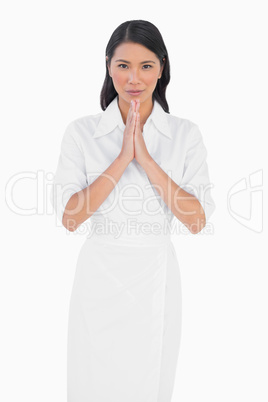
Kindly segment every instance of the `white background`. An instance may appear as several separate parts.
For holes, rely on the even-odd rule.
[[[1,320],[0,342],[1,379],[0,400],[5,401],[66,402],[66,361],[68,308],[77,257],[84,239],[83,234],[69,233],[57,224],[48,199],[49,189],[59,156],[61,139],[67,124],[75,118],[100,112],[99,97],[105,74],[105,47],[114,29],[125,20],[144,19],[155,24],[161,32],[168,50],[171,66],[171,81],[166,92],[171,114],[190,119],[200,127],[208,153],[208,163],[216,209],[211,219],[210,231],[192,235],[186,230],[173,236],[181,271],[183,292],[183,317],[182,338],[172,402],[222,402],[267,402],[268,354],[267,227],[264,223],[265,187],[267,172],[267,70],[267,17],[265,1],[233,1],[191,0],[175,2],[113,1],[109,2],[71,1],[26,1],[8,1],[1,9],[1,139],[2,223],[0,296]]]

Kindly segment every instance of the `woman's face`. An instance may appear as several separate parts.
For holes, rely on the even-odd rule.
[[[163,67],[160,69],[160,61],[154,53],[142,45],[130,42],[132,43],[122,43],[116,48],[110,64],[108,67],[110,76],[112,77],[114,87],[120,97],[129,104],[132,99],[140,99],[141,104],[147,100],[152,100],[152,94],[157,84],[157,82],[161,75]],[[142,91],[137,95],[131,94],[130,91],[138,91]]]

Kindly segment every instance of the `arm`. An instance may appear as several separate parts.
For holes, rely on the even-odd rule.
[[[188,228],[191,233],[195,234],[201,231],[206,224],[206,215],[202,205],[196,197],[177,185],[163,170],[154,160],[148,152],[143,136],[140,125],[140,115],[138,111],[140,106],[139,100],[137,106],[135,133],[135,157],[140,164],[144,169],[149,179],[168,207],[179,220]],[[204,176],[208,176],[206,173],[207,166],[205,162],[206,150],[203,145],[201,133],[197,132],[196,139],[192,139],[186,158],[185,165],[184,179],[187,185],[193,181],[204,181]]]
[[[63,216],[62,223],[66,229],[72,232],[76,230],[79,226],[93,214],[105,200],[107,198],[118,182],[130,161],[120,153],[116,159],[112,163],[92,184],[72,195],[66,206]]]
[[[185,191],[174,182],[161,168],[154,160],[151,156],[150,158],[146,158],[142,164],[142,166],[146,172],[147,175],[153,185],[166,204],[173,213],[190,231],[193,234],[200,232],[206,224],[206,219],[204,211],[198,199],[193,195]]]
[[[94,213],[109,195],[116,185],[124,172],[129,163],[134,159],[134,149],[133,136],[135,124],[134,113],[132,105],[129,109],[126,122],[126,126],[123,137],[122,148],[118,156],[104,172],[92,183],[88,186],[84,186],[80,191],[73,193],[66,205],[62,218],[62,225],[68,230],[72,232],[76,230],[84,221],[94,214]],[[76,162],[70,172],[77,171],[77,163],[82,161],[82,157],[76,157]],[[85,170],[85,166],[79,170]],[[72,152],[74,151],[72,146]]]

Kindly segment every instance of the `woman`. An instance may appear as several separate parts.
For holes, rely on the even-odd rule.
[[[171,115],[165,95],[170,78],[170,70],[168,53],[159,30],[148,21],[133,20],[124,22],[113,32],[106,49],[106,75],[101,94],[101,105],[103,112],[79,118],[69,124],[63,137],[60,157],[54,180],[54,189],[52,201],[60,221],[71,232],[86,222],[89,228],[89,232],[78,258],[69,309],[68,336],[68,402],[171,402],[181,335],[181,290],[180,273],[176,253],[170,238],[172,222],[180,221],[194,234],[203,229],[215,207],[211,197],[205,147],[197,125],[188,120]]]

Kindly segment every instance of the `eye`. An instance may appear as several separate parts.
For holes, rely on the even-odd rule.
[[[144,67],[150,67],[145,69],[149,69],[153,67],[150,65],[144,65]]]
[[[127,68],[127,65],[125,64],[122,64],[118,65],[118,67],[122,66],[126,66]]]
[[[125,69],[125,67],[129,67],[125,64],[119,64],[118,66],[120,69],[122,65],[123,67],[121,68]],[[148,67],[144,69],[149,69],[153,67],[154,66],[149,65],[145,65],[142,67]]]

